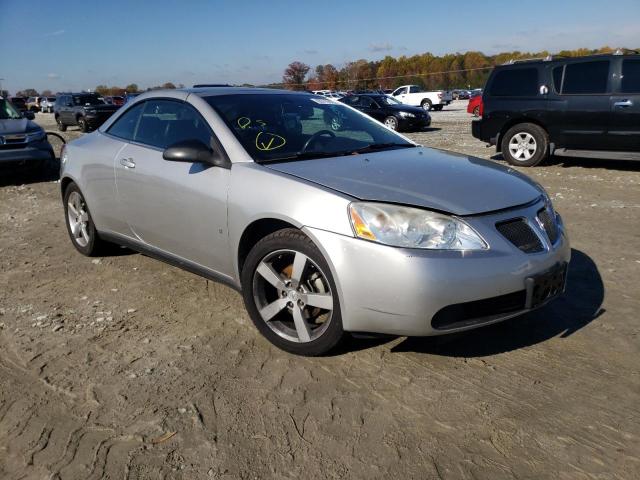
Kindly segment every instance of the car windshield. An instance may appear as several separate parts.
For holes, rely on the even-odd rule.
[[[11,103],[3,99],[0,99],[0,119],[4,120],[5,119],[18,119],[22,118],[19,113]]]
[[[217,112],[230,128],[252,158],[258,162],[315,158],[363,153],[385,149],[414,147],[414,145],[376,121],[353,110],[346,106],[322,97],[305,94],[284,94],[239,94],[212,96],[204,98]]]
[[[75,105],[101,105],[105,103],[97,96],[95,95],[80,95],[78,96],[74,96],[73,99]]]
[[[383,104],[390,105],[399,105],[403,103],[399,101],[393,97],[392,97],[388,95],[383,95],[385,96],[376,97],[376,100]]]

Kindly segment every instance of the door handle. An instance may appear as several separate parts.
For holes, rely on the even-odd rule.
[[[124,166],[124,167],[128,169],[132,169],[135,168],[136,165],[132,158],[125,159],[127,158],[123,158],[121,159],[120,160],[120,164]]]
[[[630,100],[622,100],[624,101],[619,101],[614,103],[614,107],[629,107],[633,105],[633,102]]]

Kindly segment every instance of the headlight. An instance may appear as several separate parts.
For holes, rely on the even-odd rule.
[[[27,134],[27,141],[28,143],[43,140],[46,136],[46,134],[44,130],[40,130],[35,132],[31,132]]]
[[[404,118],[415,118],[415,114],[407,112],[399,112],[399,115]]]
[[[488,245],[470,226],[460,219],[450,216],[420,209],[379,203],[364,203],[356,202],[349,205],[350,218],[356,237],[392,246],[412,248],[451,250],[472,250],[487,249]]]

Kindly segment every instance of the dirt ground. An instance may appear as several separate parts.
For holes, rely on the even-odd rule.
[[[522,170],[547,188],[567,226],[574,249],[566,295],[541,310],[513,320],[460,335],[432,338],[354,339],[332,357],[307,359],[289,355],[271,346],[254,330],[237,292],[125,249],[115,256],[92,260],[75,252],[65,230],[58,182],[5,168],[0,174],[0,479],[349,479],[640,479],[640,167],[639,163],[556,159],[542,167]],[[433,129],[409,136],[425,144],[488,158],[495,153],[471,137],[465,102],[456,102],[442,112],[433,112]],[[55,131],[51,114],[37,114],[37,122]],[[73,139],[80,134],[73,128],[65,136]]]

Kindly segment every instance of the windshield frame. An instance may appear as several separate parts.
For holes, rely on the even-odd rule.
[[[341,102],[332,101],[321,95],[312,95],[296,92],[269,93],[233,93],[217,95],[210,95],[201,97],[227,127],[231,136],[238,144],[252,161],[259,164],[277,162],[305,160],[369,153],[390,149],[415,147],[419,145],[395,131],[388,128],[378,121],[358,110]],[[227,116],[216,103],[235,97],[242,99],[248,97],[277,97],[297,97],[302,101],[314,101],[320,105],[314,107],[324,110],[323,106],[348,110],[351,115],[357,117],[356,126],[366,125],[369,129],[364,128],[355,130],[369,136],[373,140],[360,140],[346,136],[339,138],[346,143],[350,142],[354,144],[353,148],[332,151],[328,149],[314,150],[308,151],[304,148],[277,152],[279,155],[268,156],[262,155],[250,148],[253,142],[246,138],[242,138],[241,132],[235,127],[233,119]],[[309,134],[308,139],[325,129],[320,127],[313,133]],[[261,130],[265,133],[278,136],[275,131]],[[305,133],[299,132],[298,136],[303,137]],[[305,140],[299,137],[295,139],[299,141]],[[353,120],[346,116],[346,121]],[[347,131],[342,129],[335,132]]]

